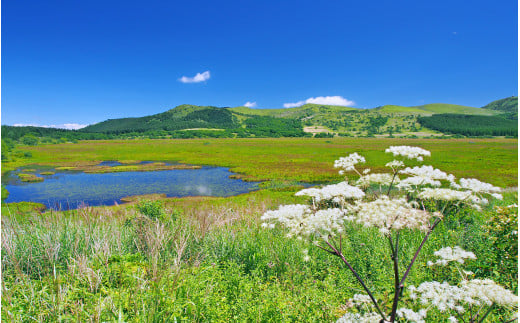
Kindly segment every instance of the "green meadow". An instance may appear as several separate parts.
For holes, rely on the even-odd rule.
[[[518,238],[512,233],[517,227],[517,208],[506,208],[518,200],[517,185],[518,141],[514,139],[411,139],[335,138],[136,140],[87,141],[63,144],[19,147],[32,156],[2,164],[2,172],[34,164],[48,165],[60,169],[85,169],[102,161],[116,160],[128,165],[143,161],[174,161],[190,165],[211,165],[228,167],[248,180],[265,180],[262,190],[227,198],[197,197],[159,199],[150,196],[112,207],[89,207],[64,212],[46,211],[30,203],[2,204],[2,321],[12,322],[334,322],[351,309],[346,301],[362,291],[356,280],[339,259],[302,241],[287,238],[285,229],[267,230],[261,227],[261,214],[282,204],[307,203],[308,199],[293,195],[302,188],[297,182],[340,182],[342,178],[333,167],[334,160],[356,151],[367,158],[367,163],[359,166],[383,171],[385,164],[394,158],[383,151],[391,145],[420,146],[433,154],[423,162],[459,177],[474,178],[507,188],[503,200],[493,200],[480,212],[468,207],[441,222],[421,252],[408,278],[407,286],[435,279],[441,279],[453,283],[458,273],[447,269],[440,273],[425,265],[435,251],[445,246],[460,246],[475,253],[478,259],[468,261],[466,269],[473,272],[475,278],[489,278],[518,294],[517,250]],[[343,251],[387,311],[391,308],[392,268],[387,242],[376,234],[377,229],[357,226],[347,228]],[[422,235],[404,229],[399,239],[401,266],[409,263]],[[500,309],[489,314],[486,322],[508,321],[511,313]],[[428,319],[441,322],[443,313],[432,311]],[[306,248],[312,261],[304,261],[302,253]],[[411,299],[404,297],[402,304],[411,304]]]
[[[140,161],[176,161],[181,163],[197,165],[209,165],[229,167],[234,172],[242,174],[245,179],[254,180],[298,181],[315,182],[337,181],[342,180],[331,166],[334,160],[353,152],[363,153],[371,162],[366,166],[375,170],[383,168],[386,163],[392,160],[392,156],[384,153],[384,149],[393,145],[404,145],[419,146],[432,152],[432,157],[426,160],[429,164],[451,173],[458,177],[475,178],[504,187],[517,186],[517,157],[518,139],[409,139],[387,138],[345,138],[337,137],[327,139],[307,138],[212,139],[188,139],[166,140],[156,139],[134,140],[86,141],[75,143],[52,145],[30,146],[19,148],[31,153],[32,157],[2,164],[3,172],[25,165],[38,164],[62,167],[79,167],[107,160],[116,160],[124,163]]]

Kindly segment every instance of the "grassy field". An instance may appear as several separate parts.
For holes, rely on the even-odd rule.
[[[40,164],[65,167],[78,166],[109,160],[117,160],[124,163],[149,160],[154,161],[177,161],[181,163],[230,167],[231,171],[243,174],[245,179],[255,180],[302,181],[312,182],[335,181],[342,180],[331,166],[334,160],[353,152],[363,153],[371,162],[367,166],[375,171],[382,168],[386,162],[392,160],[392,155],[384,153],[384,149],[392,145],[406,145],[419,146],[432,152],[432,158],[427,158],[425,162],[453,174],[458,177],[475,178],[504,187],[517,187],[518,140],[514,139],[449,139],[347,138],[313,139],[309,138],[281,138],[279,139],[209,139],[84,141],[72,144],[47,145],[21,148],[32,153],[32,157],[1,165],[3,172],[14,169],[23,165]]]
[[[461,177],[473,177],[502,186],[517,186],[517,140],[437,140],[332,138],[334,139],[174,140],[96,141],[22,148],[32,153],[32,157],[2,166],[4,171],[23,165],[38,163],[62,167],[83,167],[107,160],[118,160],[126,164],[147,160],[181,162],[190,164],[227,166],[249,178],[271,180],[263,190],[226,198],[206,197],[171,198],[152,201],[138,201],[111,207],[93,207],[61,212],[43,211],[38,204],[16,203],[2,206],[2,320],[8,322],[33,321],[43,322],[66,321],[89,322],[123,321],[130,322],[333,322],[350,310],[347,300],[361,291],[354,277],[339,260],[304,241],[286,238],[286,231],[282,229],[267,230],[262,228],[260,218],[265,211],[275,209],[281,204],[306,203],[308,199],[294,195],[300,188],[293,181],[340,181],[340,177],[332,167],[333,161],[352,152],[359,152],[367,158],[367,167],[378,170],[393,157],[381,151],[391,145],[407,145],[420,146],[433,152],[424,162]],[[504,201],[493,200],[481,213],[469,208],[442,220],[421,252],[407,282],[407,286],[431,280],[455,282],[457,272],[433,270],[425,264],[440,247],[457,245],[476,254],[478,260],[470,261],[465,268],[473,272],[476,278],[491,278],[517,294],[517,236],[511,234],[517,224],[517,208],[495,208],[518,202],[517,192],[505,193]],[[344,252],[386,311],[391,309],[392,271],[387,242],[376,234],[377,229],[349,225],[343,242]],[[412,259],[414,247],[422,240],[422,235],[403,229],[399,241],[403,253],[399,255],[402,267]],[[488,315],[489,323],[509,318],[510,312],[499,310]],[[442,321],[443,313],[431,311],[428,320]],[[308,249],[311,262],[304,261],[303,251]],[[405,297],[401,304],[409,304],[411,300]]]

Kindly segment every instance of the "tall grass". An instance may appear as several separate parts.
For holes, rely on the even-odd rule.
[[[289,198],[293,193],[271,191],[224,199],[181,199],[165,204],[164,217],[151,218],[134,207],[85,208],[72,211],[25,214],[2,214],[2,319],[6,321],[83,321],[87,322],[118,321],[152,322],[167,321],[222,322],[233,321],[278,322],[301,321],[334,321],[346,311],[346,300],[359,291],[357,284],[336,258],[309,247],[313,262],[303,262],[301,250],[310,246],[287,239],[283,230],[261,230],[259,216]],[[379,293],[386,293],[387,261],[385,241],[378,241],[370,230],[362,227],[349,230],[346,254],[354,255],[352,264]],[[490,242],[482,238],[484,218],[469,214],[456,222],[442,224],[420,257],[425,257],[447,243],[460,245],[478,254],[488,252]],[[410,275],[411,284],[431,278],[432,274],[426,266],[419,265]],[[402,239],[403,248],[412,248],[420,237],[404,233]],[[508,273],[516,278],[518,273]]]

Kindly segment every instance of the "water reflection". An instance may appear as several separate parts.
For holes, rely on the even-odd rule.
[[[169,197],[200,196],[231,196],[258,189],[258,182],[245,182],[239,179],[230,179],[229,175],[234,175],[228,169],[220,167],[203,167],[199,169],[180,169],[160,171],[128,172],[93,174],[78,172],[57,172],[53,175],[40,175],[41,169],[35,169],[33,173],[46,179],[42,182],[36,183],[25,183],[20,181],[16,175],[20,170],[14,172],[5,178],[4,184],[10,193],[5,203],[27,201],[42,203],[51,208],[76,208],[81,205],[87,205],[94,206],[121,203],[121,198],[128,196],[161,193]],[[118,162],[106,161],[103,166],[117,166]]]

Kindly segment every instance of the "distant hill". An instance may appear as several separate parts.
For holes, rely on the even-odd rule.
[[[463,130],[469,136],[505,133],[510,134],[507,129],[511,123],[502,123],[497,119],[517,119],[517,96],[492,102],[482,108],[440,103],[429,104],[408,107],[395,105],[386,105],[370,109],[314,104],[306,104],[299,107],[280,109],[254,109],[246,107],[220,108],[212,106],[181,105],[164,112],[148,116],[129,118],[111,119],[85,127],[77,131],[52,130],[48,128],[26,128],[2,127],[3,137],[12,140],[19,140],[27,135],[34,137],[47,137],[62,140],[129,138],[196,138],[217,137],[221,138],[268,137],[291,137],[312,136],[318,133],[322,136],[420,136],[441,135],[445,133],[462,133],[453,130],[457,122],[464,122],[464,130],[473,122],[478,122],[480,128],[485,129],[487,123],[501,123],[500,132],[484,130],[475,132]],[[448,114],[450,115],[436,118],[427,117]],[[467,116],[479,116],[482,118],[472,118]],[[33,139],[25,138],[27,142]]]
[[[513,96],[511,97],[510,97],[494,101],[482,107],[482,109],[495,110],[495,111],[510,112],[508,113],[514,112],[518,113],[518,97],[514,96]]]
[[[225,109],[208,106],[202,106],[182,105],[165,112],[149,116],[134,118],[111,119],[80,129],[81,132],[123,133],[126,132],[140,132],[161,130],[168,131],[197,128],[220,129],[228,129],[238,127],[239,123],[230,111]]]
[[[238,113],[249,115],[270,116],[280,118],[304,118],[312,115],[319,114],[337,113],[357,111],[362,111],[364,110],[351,107],[337,106],[328,105],[310,104],[306,104],[299,107],[292,108],[274,109],[252,109],[247,107],[243,107],[229,108],[229,110]]]
[[[514,120],[518,120],[518,98],[517,96],[510,97],[494,101],[490,103],[483,107],[483,108],[503,113],[502,116],[507,119]]]
[[[419,106],[405,107],[404,106],[388,105],[376,108],[371,110],[377,111],[381,113],[388,113],[411,114],[427,115],[447,113],[456,114],[479,115],[494,115],[498,113],[487,109],[457,105],[440,103],[434,103]]]

